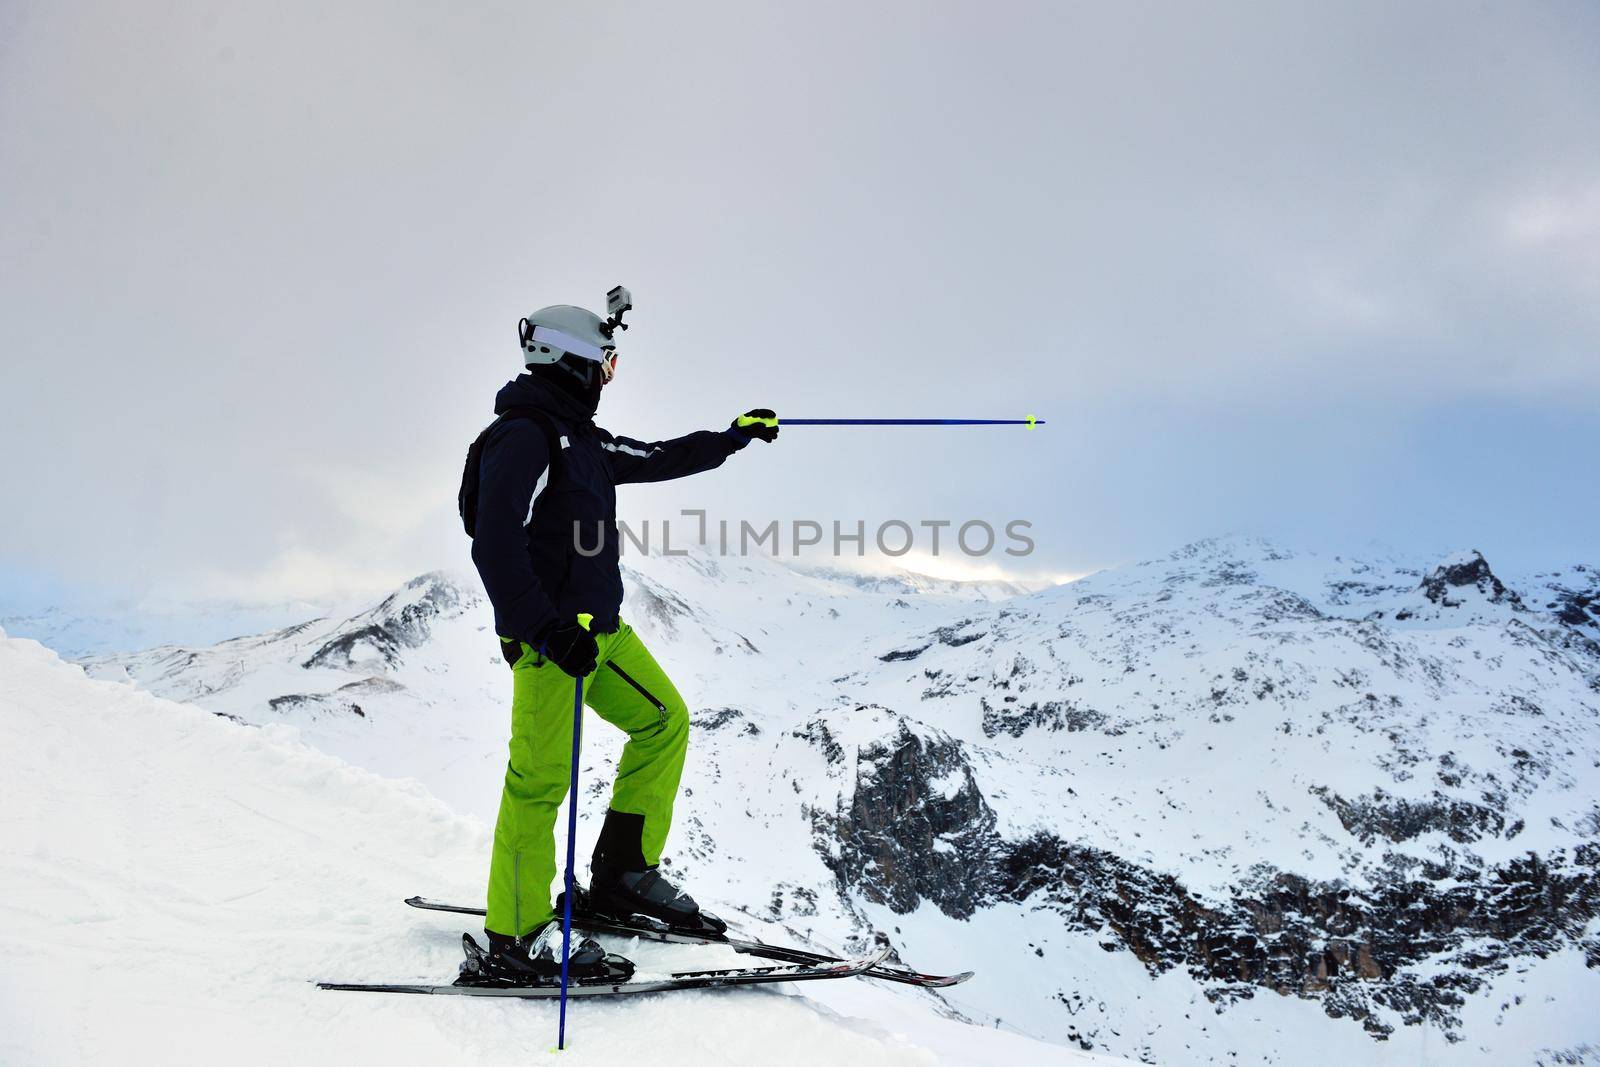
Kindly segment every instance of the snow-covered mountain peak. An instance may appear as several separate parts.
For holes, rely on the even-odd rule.
[[[1389,599],[1371,613],[1370,618],[1386,619],[1394,625],[1454,627],[1472,625],[1502,625],[1521,615],[1527,621],[1529,612],[1518,593],[1508,587],[1494,574],[1484,556],[1476,550],[1465,550],[1450,555],[1426,571],[1416,587]],[[1545,618],[1533,622],[1547,625],[1555,620]]]
[[[1240,533],[1227,533],[1204,538],[1184,545],[1174,550],[1165,558],[1169,561],[1185,561],[1200,565],[1222,562],[1253,562],[1286,560],[1295,558],[1296,553],[1275,541],[1259,535]],[[1143,565],[1159,565],[1161,561],[1148,561]]]
[[[457,617],[482,603],[483,597],[465,576],[436,571],[416,577],[368,611],[350,618],[322,640],[304,661],[304,666],[366,672],[385,672],[394,669],[405,650],[419,648],[428,641],[436,623]]]

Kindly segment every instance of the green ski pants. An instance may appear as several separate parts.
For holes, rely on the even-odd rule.
[[[504,786],[494,837],[484,928],[507,936],[524,937],[554,916],[551,891],[557,868],[554,829],[560,806],[569,789],[575,680],[525,644],[513,668],[512,734]],[[610,801],[610,809],[643,816],[642,850],[647,864],[657,864],[668,833],[685,757],[689,728],[687,709],[677,690],[630,626],[622,622],[615,633],[595,635],[599,650],[597,669],[585,678],[584,702],[603,719],[627,733]],[[607,665],[613,662],[663,705],[664,712]]]

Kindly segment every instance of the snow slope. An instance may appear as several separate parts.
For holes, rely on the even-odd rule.
[[[437,980],[454,974],[463,923],[406,909],[399,900],[420,888],[470,901],[478,896],[489,843],[482,823],[455,815],[417,783],[387,780],[302,745],[288,727],[254,729],[123,686],[91,680],[39,644],[0,636],[0,779],[7,785],[0,825],[0,1061],[8,1064],[169,1063],[521,1064],[552,1046],[555,1006],[318,991],[311,980]],[[1023,1059],[1063,1062],[1062,1051],[1010,1034],[903,1011],[864,982],[855,979],[876,1016],[851,1013],[846,995],[831,1010],[796,990],[695,992],[573,1007],[570,1063],[989,1063]],[[647,973],[705,961],[722,950],[622,945]]]
[[[1238,537],[1195,543],[1163,558],[1010,600],[911,582],[883,584],[756,559],[631,559],[624,616],[641,630],[690,703],[695,726],[668,862],[709,905],[768,935],[843,949],[882,937],[919,968],[978,969],[979,978],[938,998],[887,990],[913,1006],[1155,1062],[1295,1062],[1306,1043],[1353,1062],[1495,1063],[1600,1044],[1584,1006],[1600,995],[1600,729],[1597,583],[1587,565],[1502,581],[1475,552],[1429,561],[1324,557]],[[90,669],[254,723],[293,723],[317,747],[388,774],[417,776],[455,808],[492,820],[503,766],[506,678],[474,580],[427,574],[370,611],[201,649],[170,648],[92,661]],[[618,744],[598,723],[586,733],[579,854],[592,843]]]

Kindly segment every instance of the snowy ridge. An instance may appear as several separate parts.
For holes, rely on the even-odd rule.
[[[1503,581],[1476,552],[1432,561],[1316,556],[1246,537],[1197,542],[1160,559],[1006,601],[887,588],[763,559],[633,558],[624,608],[689,699],[696,728],[667,864],[715,907],[780,936],[838,951],[885,938],[901,957],[927,969],[977,968],[980,977],[935,1002],[937,1010],[1077,1045],[1160,1062],[1294,1062],[1305,1041],[1355,1062],[1449,1046],[1452,1062],[1492,1062],[1596,1042],[1580,1005],[1600,994],[1600,809],[1596,582],[1586,565]],[[492,820],[501,774],[506,679],[482,604],[464,580],[421,643],[403,647],[379,676],[301,664],[332,624],[212,659],[223,648],[95,660],[90,670],[165,691],[204,689],[207,709],[257,723],[294,722],[316,746],[387,773],[417,776],[456,808]],[[589,849],[618,745],[599,725],[586,733],[579,851]]]
[[[118,685],[90,680],[39,645],[0,636],[0,774],[12,785],[0,851],[0,1000],[9,1008],[0,1036],[0,1062],[39,1064],[98,1062],[229,1063],[287,1062],[521,1064],[553,1040],[556,1006],[328,993],[310,980],[448,980],[460,959],[458,918],[421,916],[398,902],[422,884],[466,900],[478,896],[489,841],[481,823],[454,815],[417,783],[389,781],[309,748],[283,727],[256,730]],[[586,1003],[573,1009],[571,1058],[579,1063],[982,1063],[1038,1058],[1045,1048],[1020,1037],[896,1010],[904,1003],[866,986],[828,1011],[806,996],[768,992],[682,993],[619,1004]],[[725,950],[624,945],[645,974],[728,963]]]

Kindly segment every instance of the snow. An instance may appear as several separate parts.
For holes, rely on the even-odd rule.
[[[556,1006],[320,991],[313,980],[442,980],[454,975],[462,917],[420,913],[399,903],[417,890],[468,901],[480,898],[489,840],[483,823],[454,814],[417,782],[388,780],[312,749],[285,726],[255,729],[115,683],[92,680],[40,645],[0,635],[0,779],[8,784],[0,841],[0,1063],[173,1063],[522,1064],[554,1045]],[[916,1012],[853,979],[875,1012],[862,1015],[849,991],[835,990],[826,1002],[804,994],[805,986],[689,993],[573,1005],[568,1062],[653,1064],[1110,1062],[1067,1054],[1024,1037]],[[704,965],[724,950],[623,944],[645,970]]]
[[[1208,986],[1179,966],[1155,976],[1107,931],[1073,930],[1066,916],[1026,903],[987,904],[969,918],[946,914],[927,901],[903,915],[837,884],[838,842],[813,832],[813,816],[842,810],[879,769],[861,754],[904,727],[920,739],[957,741],[1004,837],[1043,832],[1176,878],[1201,901],[1224,902],[1266,870],[1349,884],[1356,897],[1393,861],[1492,865],[1577,848],[1600,837],[1600,715],[1595,706],[1596,659],[1573,624],[1556,622],[1561,597],[1593,588],[1585,566],[1505,582],[1524,603],[1453,585],[1446,605],[1420,592],[1438,559],[1323,557],[1248,538],[1199,541],[1162,558],[1025,596],[914,582],[879,583],[757,559],[629,557],[625,613],[673,676],[696,722],[667,863],[705,903],[759,936],[845,952],[878,934],[924,970],[977,969],[979,978],[936,996],[866,983],[806,987],[806,1002],[919,1033],[943,1015],[1161,1063],[1291,1062],[1302,1035],[1350,1062],[1523,1062],[1536,1051],[1600,1043],[1582,1007],[1600,997],[1600,969],[1575,969],[1561,957],[1520,961],[1463,1002],[1453,1045],[1439,1029],[1378,1012],[1397,1032],[1380,1044],[1348,1018],[1330,1019],[1319,1002],[1256,989],[1252,998],[1213,1004]],[[376,609],[204,648],[166,648],[90,661],[88,670],[276,730],[290,723],[316,748],[393,778],[413,778],[478,827],[493,820],[503,766],[507,679],[474,578],[435,575],[462,610],[437,617],[393,663],[364,660],[353,670],[303,666],[319,647],[385,617]],[[1394,801],[1463,803],[1504,817],[1505,826],[1460,842],[1433,827],[1396,841],[1347,829],[1333,804],[1381,794]],[[586,733],[578,853],[590,849],[621,737],[595,719]],[[432,864],[380,896],[481,896],[483,860]],[[954,768],[929,780],[929,799],[951,801],[968,783]],[[1056,721],[1003,718],[1031,707],[1055,711]],[[421,604],[426,589],[417,585],[395,605]],[[939,857],[960,853],[947,838],[934,839]],[[1459,974],[1451,958],[1422,965]]]

